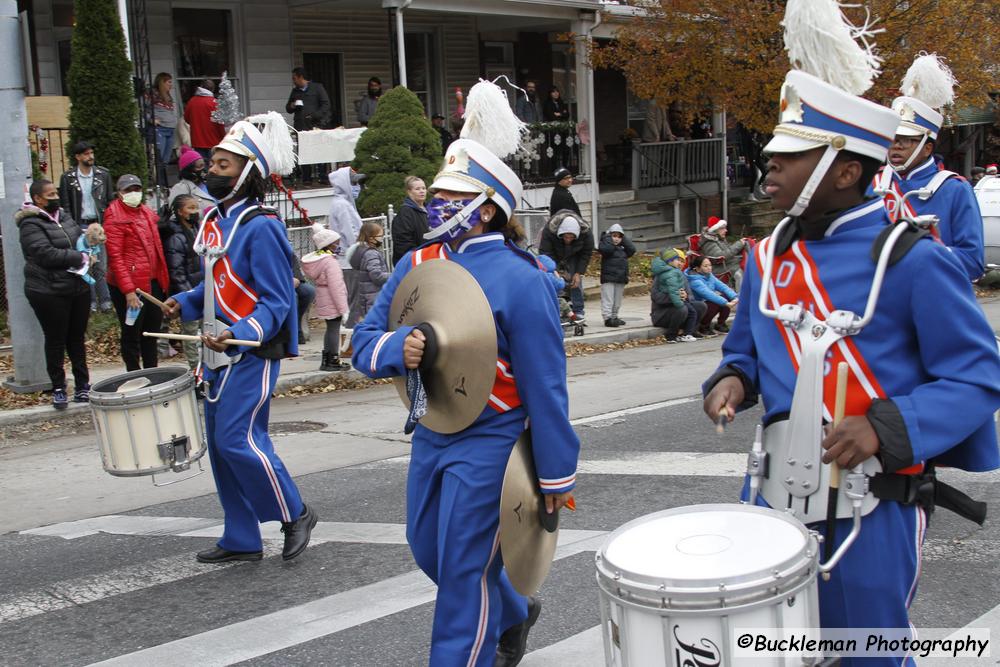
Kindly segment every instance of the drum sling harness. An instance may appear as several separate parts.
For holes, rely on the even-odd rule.
[[[986,503],[974,500],[963,492],[937,479],[933,462],[928,462],[922,473],[908,475],[879,473],[869,479],[869,489],[878,499],[894,501],[904,505],[920,505],[930,516],[937,506],[949,510],[982,526],[986,517],[987,507]]]

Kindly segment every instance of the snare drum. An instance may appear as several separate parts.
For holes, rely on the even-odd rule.
[[[787,513],[749,505],[717,504],[675,508],[638,518],[613,531],[595,558],[601,597],[601,613],[606,665],[618,667],[651,667],[734,664],[732,635],[737,628],[819,628],[817,585],[818,537]],[[813,664],[819,660],[796,658],[754,658],[753,665],[779,666]]]
[[[90,391],[90,403],[104,469],[110,474],[118,476],[135,476],[152,475],[169,471],[180,472],[188,469],[206,453],[206,445],[195,393],[195,378],[187,369],[179,366],[167,366],[126,373],[95,384]]]

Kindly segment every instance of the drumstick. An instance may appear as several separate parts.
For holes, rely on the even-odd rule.
[[[143,336],[161,338],[170,340],[189,341],[197,342],[201,341],[201,337],[196,335],[177,334],[171,333],[147,332],[143,332]],[[226,339],[228,340],[219,341],[221,344],[235,346],[260,347],[261,343],[258,341],[233,339]]]
[[[840,467],[835,459],[830,465],[830,478],[826,524],[825,559],[829,560],[832,555],[834,545],[837,505],[839,497]],[[839,362],[837,369],[837,378],[835,394],[835,403],[832,428],[836,428],[843,419],[846,408],[846,398],[848,367],[847,362]],[[827,582],[830,578],[830,573],[826,572],[822,575]]]
[[[721,435],[725,433],[725,428],[728,421],[728,414],[725,412],[721,412],[716,419],[716,434]]]
[[[150,294],[138,288],[135,288],[136,293],[143,297],[154,305],[161,308],[161,309],[166,308],[166,304],[162,301],[158,299]]]

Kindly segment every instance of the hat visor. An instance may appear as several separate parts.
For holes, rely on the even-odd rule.
[[[442,190],[461,193],[481,194],[484,190],[483,186],[477,187],[468,180],[459,178],[446,174],[439,174],[429,188],[431,192],[441,191]]]
[[[921,137],[928,133],[923,129],[918,129],[909,126],[905,123],[901,123],[895,132],[896,136],[917,137]]]
[[[767,154],[780,153],[798,153],[822,147],[828,144],[809,140],[785,134],[775,134],[762,151]]]

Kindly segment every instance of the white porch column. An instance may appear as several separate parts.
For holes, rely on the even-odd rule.
[[[728,158],[727,151],[727,117],[726,110],[722,109],[713,113],[713,129],[715,129],[714,137],[721,139],[721,168],[720,181],[721,203],[721,217],[728,220],[728,175],[727,162]]]
[[[398,57],[398,65],[400,85],[407,88],[407,74],[405,50],[405,35],[403,17],[403,10],[411,4],[412,0],[402,0],[396,8],[397,53]]]
[[[589,172],[591,189],[591,221],[595,246],[599,243],[600,235],[599,204],[599,186],[597,176],[597,153],[596,148],[597,134],[594,85],[594,73],[588,62],[589,49],[592,41],[592,31],[601,23],[601,13],[595,12],[592,18],[586,18],[572,22],[571,30],[577,37],[575,56],[577,103],[578,120],[587,120],[589,139],[586,152],[581,151],[581,164]]]
[[[126,56],[131,62],[132,58],[132,54],[130,46],[130,34],[128,14],[127,0],[118,0],[118,11],[120,20],[124,34],[125,44],[125,50]]]

